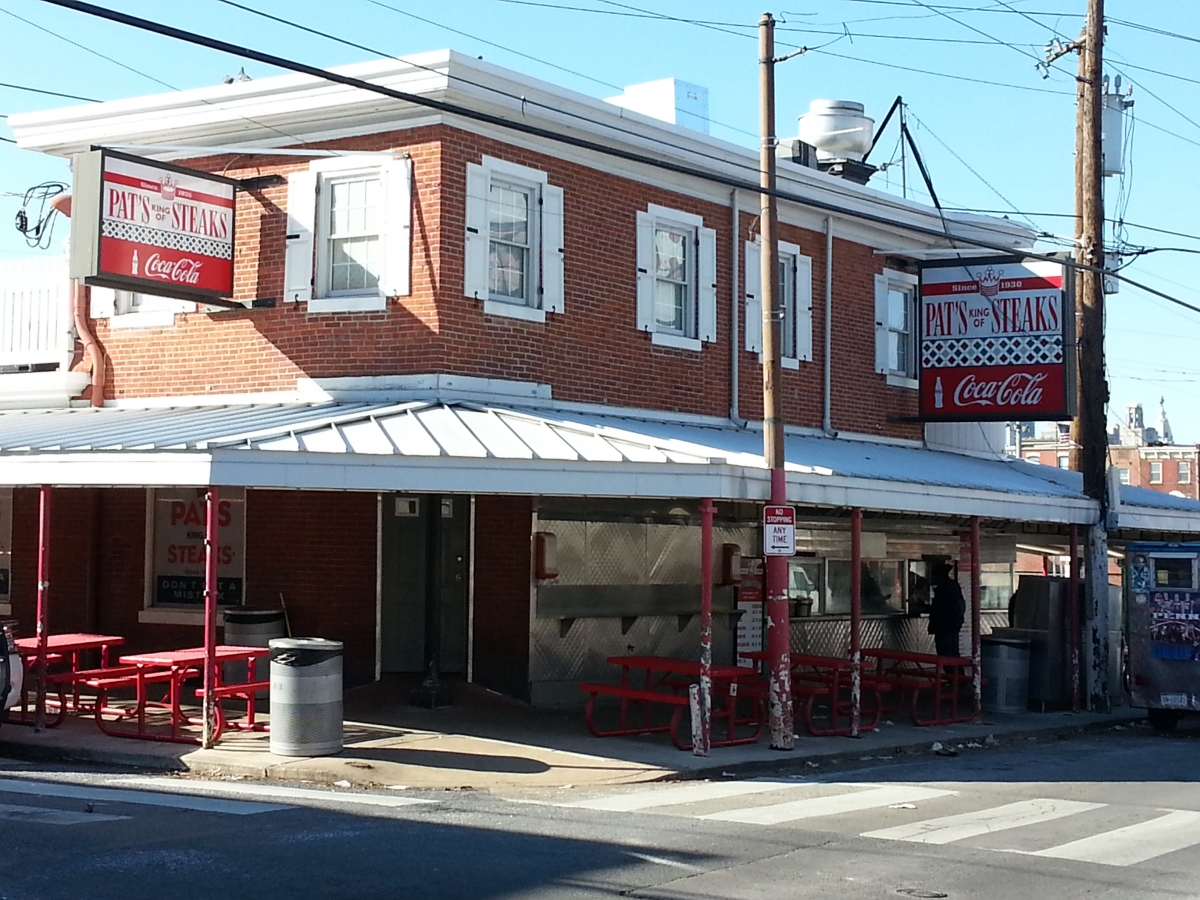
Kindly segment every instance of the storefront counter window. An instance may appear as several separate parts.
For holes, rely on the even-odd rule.
[[[904,609],[904,563],[896,560],[868,560],[862,562],[861,577],[861,610],[864,615],[881,615],[902,613]],[[824,613],[829,614],[849,614],[851,605],[851,563],[847,560],[827,560],[828,588]]]

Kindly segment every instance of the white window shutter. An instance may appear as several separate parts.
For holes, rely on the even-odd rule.
[[[115,291],[109,288],[89,287],[90,299],[90,315],[92,319],[111,318],[115,313]]]
[[[745,268],[745,351],[761,353],[762,347],[762,324],[761,269],[761,246],[755,242],[746,242],[744,246]]]
[[[542,254],[542,307],[545,312],[563,313],[565,308],[564,223],[564,193],[562,187],[546,184],[541,188],[542,206],[541,250]]]
[[[699,230],[698,331],[697,337],[703,342],[712,343],[717,340],[717,297],[716,230],[702,226]]]
[[[488,278],[490,243],[490,236],[487,215],[487,205],[489,189],[489,171],[481,165],[467,163],[464,259],[464,295],[480,301],[486,301],[489,295]]]
[[[287,221],[285,261],[285,279],[284,302],[308,302],[313,294],[314,240],[316,212],[317,173],[309,170],[292,173],[288,178]]]
[[[795,283],[796,293],[796,314],[795,318],[796,336],[795,342],[797,358],[802,361],[811,361],[813,357],[812,276],[812,259],[806,256],[798,255],[794,257],[796,261]]]
[[[655,331],[654,300],[654,218],[650,213],[638,211],[637,216],[636,243],[636,320],[638,330],[651,332]]]
[[[888,278],[884,275],[876,274],[874,278],[875,292],[875,371],[886,374],[888,369]]]
[[[384,297],[406,296],[411,293],[411,220],[412,216],[411,161],[407,159],[394,159],[387,162],[382,168],[382,179],[384,210],[384,269],[381,287]]]

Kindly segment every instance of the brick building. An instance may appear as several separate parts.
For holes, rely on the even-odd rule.
[[[345,640],[350,683],[420,670],[434,657],[442,670],[538,704],[570,703],[610,652],[685,652],[697,643],[698,498],[716,500],[718,540],[757,556],[759,505],[769,491],[762,459],[758,195],[730,184],[756,179],[757,154],[688,129],[448,51],[338,70],[442,104],[439,110],[297,75],[10,117],[20,147],[67,157],[99,144],[238,179],[234,310],[92,287],[73,309],[61,271],[11,278],[4,301],[26,317],[9,317],[0,380],[0,452],[8,488],[0,498],[0,543],[12,570],[0,608],[30,629],[36,582],[38,484],[55,484],[51,534],[52,628],[117,631],[135,648],[199,640],[194,508],[205,484],[221,486],[228,542],[220,572],[224,604],[274,605],[283,597],[296,631]],[[783,157],[780,210],[784,417],[788,426],[788,493],[800,516],[793,581],[795,646],[842,653],[849,597],[849,508],[865,510],[864,555],[876,592],[865,639],[921,647],[930,639],[911,611],[912,590],[934,558],[961,558],[961,532],[972,517],[983,518],[984,606],[1000,610],[1011,592],[1017,541],[1092,522],[1097,512],[1069,476],[1003,459],[1003,427],[916,422],[916,261],[947,252],[956,236],[1025,248],[1034,236],[1008,220],[939,212]],[[1122,520],[1141,534],[1177,535],[1197,529],[1199,506],[1131,490]],[[734,587],[718,590],[717,653],[732,654]],[[33,309],[51,328],[24,327]]]

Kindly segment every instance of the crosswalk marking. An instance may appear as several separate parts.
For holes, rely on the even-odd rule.
[[[900,803],[908,803],[952,795],[955,791],[904,785],[894,786],[881,786],[851,793],[804,799],[766,806],[744,808],[702,815],[697,818],[748,824],[770,825],[878,808]]]
[[[797,787],[797,781],[750,780],[750,781],[710,782],[682,785],[615,795],[555,805],[572,808],[622,812],[641,811],[658,807],[694,803],[782,790]]]
[[[129,818],[125,816],[80,812],[40,807],[0,804],[0,820],[11,820],[26,824],[65,825],[85,824],[116,821]]]
[[[1102,807],[1106,804],[1038,798],[1004,805],[969,813],[941,817],[863,833],[863,837],[934,844],[946,844],[977,836],[1054,820]]]
[[[288,808],[280,805],[243,801],[232,801],[208,797],[194,797],[161,793],[151,793],[135,790],[112,789],[44,781],[29,781],[18,779],[0,779],[0,793],[5,793],[64,798],[88,801],[148,805],[181,809],[237,815],[249,815],[280,810]]]
[[[1175,810],[1155,819],[1124,827],[1036,852],[1031,855],[1118,866],[1128,866],[1200,843],[1200,812]]]

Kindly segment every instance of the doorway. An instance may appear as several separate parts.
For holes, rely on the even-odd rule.
[[[468,595],[470,499],[463,495],[384,494],[382,512],[381,601],[380,614],[380,668],[382,673],[424,673],[432,661],[440,674],[465,674],[467,667]]]

